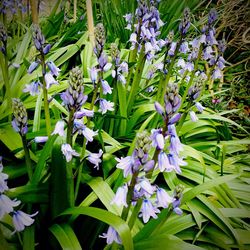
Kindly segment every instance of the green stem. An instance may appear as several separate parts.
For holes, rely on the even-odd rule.
[[[140,84],[140,82],[144,65],[146,60],[146,58],[144,50],[144,45],[141,49],[140,56],[139,54],[138,62],[136,70],[134,79],[133,80],[129,96],[128,100],[127,113],[128,114],[129,114],[133,106],[135,99],[135,98],[137,95]]]
[[[117,105],[116,107],[118,93],[117,86],[117,78],[114,79],[113,90],[113,101],[115,105],[114,106],[114,111],[112,111],[112,114],[115,115],[116,113],[116,109]],[[113,118],[111,118],[109,130],[109,134],[112,136],[113,135],[114,125],[115,119]]]
[[[32,162],[31,162],[29,150],[27,144],[28,144],[27,142],[26,135],[21,135],[23,147],[25,155],[25,159],[27,170],[28,176],[30,181],[32,178],[33,173],[32,170]]]
[[[139,212],[141,208],[142,203],[142,199],[139,199],[136,204],[134,208],[131,216],[128,223],[129,228],[132,229],[133,227]]]
[[[139,171],[135,172],[132,176],[132,178],[130,184],[128,188],[128,191],[126,201],[128,205],[127,207],[124,207],[122,213],[121,217],[125,222],[127,219],[128,215],[132,202],[133,195],[134,189],[136,182],[136,180],[139,174]]]
[[[72,138],[73,128],[74,116],[75,110],[73,109],[74,110],[70,110],[69,115],[68,121],[67,134],[66,140],[68,144],[70,144],[72,147]]]
[[[46,67],[44,55],[45,54],[41,53],[41,58],[42,72],[43,78],[42,76],[43,89],[44,103],[45,119],[47,134],[49,137],[51,133],[50,111],[49,113],[49,109],[48,94],[48,92],[46,86],[45,77],[46,71]]]

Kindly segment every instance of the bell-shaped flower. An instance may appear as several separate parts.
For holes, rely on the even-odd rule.
[[[199,120],[194,111],[191,110],[189,113],[190,115],[190,117],[193,122],[197,122]]]
[[[39,65],[40,65],[40,61],[35,61],[31,63],[29,67],[27,72],[30,74],[35,70],[36,70]]]
[[[82,108],[84,109],[82,109],[79,111],[75,112],[74,116],[76,119],[80,119],[84,117],[84,116],[88,117],[92,117],[94,116],[94,112],[93,110],[89,110]]]
[[[174,200],[174,198],[169,195],[163,188],[157,188],[156,194],[157,200],[157,206],[160,207],[167,208],[171,202],[172,203]]]
[[[48,140],[48,136],[38,136],[34,138],[34,142],[37,143],[43,143],[47,141]]]
[[[55,126],[55,128],[53,132],[52,131],[52,135],[57,134],[60,136],[63,136],[61,137],[65,136],[64,125],[64,121],[58,121]]]
[[[161,172],[172,172],[170,171],[174,170],[174,166],[171,164],[170,164],[167,154],[163,151],[161,151],[158,156],[158,167]]]
[[[98,72],[96,68],[94,67],[93,66],[90,70],[89,68],[90,78],[92,82],[92,83],[96,83],[97,82]]]
[[[52,74],[52,75],[57,76],[58,76],[60,71],[61,71],[54,63],[53,61],[49,61],[46,63],[50,70]]]
[[[29,84],[26,84],[24,90],[23,88],[23,92],[27,93],[28,91],[32,97],[33,96],[34,96],[39,94],[40,92],[39,87],[41,87],[41,85],[40,81],[34,81]]]
[[[106,99],[99,98],[101,99],[99,99],[100,109],[98,111],[102,113],[103,114],[104,114],[108,111],[114,111],[114,103],[106,100]]]
[[[97,135],[99,133],[96,131],[94,131],[90,129],[85,125],[84,125],[82,121],[76,120],[74,120],[74,131],[76,131],[80,134],[84,134],[82,135],[87,139],[87,143],[88,141],[92,142],[93,141],[93,137]]]
[[[151,184],[148,179],[144,178],[140,178],[139,177],[138,182],[136,185],[136,190],[141,191],[139,192],[147,197],[152,197],[150,196],[154,193],[155,189],[155,186],[151,185]]]
[[[151,137],[150,137],[152,141],[152,146],[162,150],[164,148],[165,144],[165,140],[161,129],[152,129],[151,132]]]
[[[134,173],[133,172],[132,170],[133,166],[134,163],[133,158],[132,156],[127,156],[127,157],[119,159],[120,158],[115,158],[118,163],[116,166],[118,168],[123,170],[123,174],[125,178],[130,174]]]
[[[19,205],[20,205],[21,202],[18,200],[12,200],[7,196],[4,194],[0,194],[0,219],[2,219],[4,215],[9,213],[12,212],[13,212],[13,207],[15,207]]]
[[[122,185],[124,186],[118,188],[114,198],[113,199],[110,204],[113,205],[111,204],[116,204],[118,206],[123,206],[127,207],[128,206],[127,204],[126,197],[127,199],[128,188],[127,184]]]
[[[31,215],[25,213],[19,210],[18,211],[14,211],[13,218],[13,223],[15,230],[15,231],[19,232],[24,230],[25,228],[25,226],[29,226],[33,224],[34,220],[34,219],[31,218],[38,214],[38,212],[35,213]]]
[[[202,104],[198,102],[196,102],[195,105],[199,112],[202,113],[205,108],[206,107],[202,106]]]
[[[103,93],[105,96],[107,93],[111,94],[112,92],[112,90],[107,81],[102,79],[101,82]]]
[[[141,209],[141,211],[139,212],[141,212],[139,216],[143,218],[143,222],[146,223],[149,221],[150,217],[153,217],[155,220],[157,217],[156,213],[159,213],[160,211],[160,210],[154,207],[150,200],[146,199],[144,199],[143,202]]]
[[[72,148],[69,144],[62,144],[61,149],[62,152],[65,157],[67,162],[70,162],[71,161],[73,156],[80,156],[79,153],[78,153],[74,150]]]
[[[50,85],[57,84],[58,86],[58,83],[50,72],[48,73],[46,73],[44,77],[45,79],[46,84],[46,88],[48,89],[52,86]]]
[[[99,168],[99,164],[100,164],[102,160],[101,161],[101,157],[103,153],[103,152],[100,148],[99,153],[90,153],[87,158],[89,162],[92,162],[90,163],[94,164],[94,168],[100,169]]]
[[[122,243],[120,237],[117,232],[113,227],[109,226],[107,233],[103,233],[103,235],[98,236],[101,238],[106,238],[106,243],[109,245],[113,243],[114,242],[119,243],[117,244],[121,244]]]

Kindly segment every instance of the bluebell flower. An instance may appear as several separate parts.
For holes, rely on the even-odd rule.
[[[164,137],[162,133],[162,129],[153,129],[152,128],[151,133],[152,146],[157,148],[158,149],[163,149],[165,145],[165,141]]]
[[[123,170],[123,174],[125,178],[129,175],[133,173],[133,168],[134,162],[132,157],[130,156],[128,156],[124,158],[122,156],[121,159],[117,158],[114,159],[119,163],[115,166],[118,168]]]
[[[50,70],[52,74],[52,75],[57,76],[58,76],[60,71],[62,71],[53,63],[55,62],[49,61],[46,63]]]
[[[191,110],[189,113],[190,115],[190,117],[193,122],[197,122],[199,120],[194,111]]]
[[[156,110],[160,115],[164,116],[165,111],[161,104],[160,103],[156,101],[154,104],[154,106]]]
[[[51,86],[52,85],[56,84],[57,85],[59,84],[55,79],[51,73],[49,72],[47,73],[46,73],[44,77],[46,83],[46,87],[48,90]]]
[[[182,145],[180,141],[174,124],[168,126],[168,131],[170,135],[170,146],[169,148],[171,153],[174,153],[178,155],[183,149]]]
[[[1,156],[0,158],[0,193],[2,193],[7,190],[9,189],[7,185],[7,183],[8,175],[2,172],[3,171],[2,158]]]
[[[92,117],[94,116],[94,112],[93,110],[89,110],[82,108],[84,109],[82,109],[79,111],[75,112],[74,116],[76,119],[80,119],[84,117],[84,116],[88,117]]]
[[[0,219],[2,219],[5,214],[8,214],[14,210],[13,207],[19,206],[21,203],[20,201],[16,200],[12,200],[7,196],[4,194],[0,194]]]
[[[109,226],[107,233],[103,233],[103,235],[98,236],[101,238],[106,238],[107,245],[108,243],[109,245],[113,243],[114,242],[119,243],[117,244],[121,244],[122,243],[120,237],[117,232],[113,227]]]
[[[213,71],[211,78],[215,80],[216,79],[221,79],[223,75],[221,70],[219,68],[215,68]]]
[[[172,153],[168,154],[169,163],[171,164],[176,172],[176,173],[181,174],[181,170],[180,166],[186,166],[187,164],[184,160],[177,155],[175,154],[170,154]]]
[[[196,101],[195,105],[197,109],[198,109],[201,114],[205,108],[206,107],[203,107],[201,103],[197,102]]]
[[[111,94],[112,93],[112,89],[111,88],[106,80],[101,79],[102,90],[104,95],[108,94],[107,93]]]
[[[181,21],[179,26],[179,30],[182,35],[185,35],[187,32],[190,26],[190,12],[189,8],[185,8],[183,13],[183,17]]]
[[[62,144],[61,149],[62,152],[65,157],[67,162],[70,162],[71,161],[73,156],[80,156],[79,153],[78,153],[74,150],[72,148],[69,144]]]
[[[150,160],[146,162],[143,166],[144,171],[147,172],[153,169],[155,165],[155,164],[154,160]]]
[[[38,214],[38,212],[35,213],[31,215],[25,213],[19,210],[13,212],[13,223],[15,230],[15,231],[19,232],[24,230],[25,228],[25,226],[29,226],[33,224],[34,223],[34,219],[31,218]]]
[[[184,41],[186,42],[183,42],[180,46],[179,52],[180,50],[180,52],[185,54],[190,51],[188,44],[188,42]]]
[[[167,208],[171,202],[172,203],[174,200],[174,198],[169,195],[163,188],[157,188],[156,194],[157,200],[157,206],[160,207]]]
[[[218,43],[215,37],[215,30],[211,29],[211,31],[210,29],[206,37],[206,39],[207,43],[212,46],[213,45],[218,45]]]
[[[48,136],[38,136],[34,138],[34,142],[37,143],[43,143],[47,141],[48,140]]]
[[[44,55],[48,54],[51,48],[51,44],[47,44],[43,49],[43,51]]]
[[[94,67],[93,67],[89,70],[90,74],[90,78],[92,82],[92,83],[96,83],[97,82],[98,72],[96,68]]]
[[[176,123],[180,120],[181,116],[181,113],[176,113],[178,114],[173,115],[169,120],[168,124],[171,125]]]
[[[118,206],[123,206],[127,207],[128,205],[126,200],[128,191],[128,187],[127,184],[122,185],[124,186],[118,188],[114,198],[112,200],[110,204],[113,205],[111,204],[116,204]]]
[[[131,42],[132,46],[131,45],[130,50],[136,49],[135,48],[136,43],[137,45],[137,34],[136,33],[132,33],[130,36],[129,42]]]
[[[152,196],[155,191],[155,186],[151,185],[151,184],[148,179],[144,178],[139,178],[137,181],[136,187],[135,187],[141,194],[142,195],[143,195],[149,198],[150,197]]]
[[[32,97],[33,96],[34,96],[39,94],[40,92],[39,87],[43,86],[42,85],[39,80],[38,81],[34,81],[29,84],[26,84],[24,90],[23,88],[23,92],[27,93],[28,91]]]
[[[208,24],[211,25],[214,23],[218,16],[218,14],[216,10],[215,9],[211,9],[208,16]]]
[[[161,151],[158,156],[158,167],[161,172],[172,172],[170,171],[174,170],[174,165],[172,165],[169,161],[169,159],[167,155],[164,151]]]
[[[60,136],[64,137],[65,135],[64,127],[65,125],[64,121],[57,121],[57,123],[56,123],[54,131],[53,130],[52,135],[57,134]]]
[[[203,52],[203,59],[206,60],[210,59],[215,56],[213,54],[214,52],[211,46],[207,46]]]
[[[43,49],[45,42],[45,38],[41,31],[40,27],[37,25],[33,25],[33,39],[35,46],[38,51],[43,51]]]
[[[75,132],[77,131],[81,136],[81,134],[87,139],[87,143],[88,141],[92,142],[93,141],[93,137],[97,135],[99,133],[96,131],[94,131],[90,129],[85,125],[84,125],[82,120],[78,121],[80,120],[74,120],[74,127],[73,131]]]
[[[108,111],[114,111],[114,103],[106,100],[106,99],[101,98],[99,99],[100,109],[98,111],[102,113],[103,114],[104,114]]]
[[[154,207],[150,200],[146,199],[144,199],[143,202],[142,207],[140,211],[141,211],[141,214],[139,216],[143,218],[143,222],[146,223],[149,221],[150,217],[153,217],[155,220],[157,217],[156,213],[159,213],[160,211],[160,210]]]
[[[168,55],[170,56],[174,56],[177,44],[176,42],[172,42],[170,46],[170,49],[168,51]]]
[[[99,169],[99,164],[101,163],[101,159],[103,152],[100,148],[99,153],[90,153],[87,158],[89,162],[90,161],[93,165],[94,163],[94,167],[98,169]]]
[[[37,68],[40,64],[40,60],[38,60],[33,62],[32,62],[29,67],[28,69],[28,73],[31,74],[36,68],[37,70]]]
[[[217,63],[219,69],[222,70],[225,68],[225,59],[221,56],[219,56]]]
[[[104,53],[103,51],[102,53],[98,59],[99,66],[101,71],[106,72],[112,67],[112,64],[110,63],[108,63],[108,61],[107,57]]]

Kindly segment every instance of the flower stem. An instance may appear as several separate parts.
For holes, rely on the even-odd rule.
[[[25,155],[25,159],[27,170],[28,176],[30,181],[32,178],[33,173],[32,170],[32,163],[30,157],[29,148],[28,150],[26,135],[21,135],[23,147]]]
[[[45,121],[46,125],[47,135],[50,136],[51,132],[50,111],[49,113],[49,109],[48,94],[48,92],[46,86],[45,77],[46,71],[46,67],[44,55],[45,54],[41,53],[41,58],[42,72],[43,78],[42,76],[43,89],[44,103]]]
[[[136,220],[138,214],[141,208],[142,203],[142,199],[139,199],[136,204],[134,208],[131,216],[128,223],[130,229],[132,229]]]

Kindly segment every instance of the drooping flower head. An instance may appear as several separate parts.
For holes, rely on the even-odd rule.
[[[12,121],[12,125],[15,131],[21,134],[22,136],[26,134],[28,130],[27,123],[27,113],[26,109],[20,99],[14,98],[12,100],[13,114],[14,118]]]
[[[45,42],[45,38],[39,26],[35,24],[33,26],[33,31],[32,38],[33,36],[33,41],[37,50],[44,54],[47,54],[48,52],[48,48],[46,48]]]

